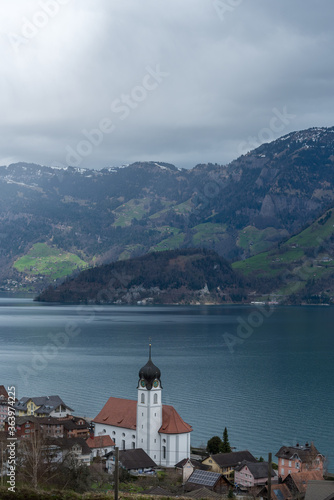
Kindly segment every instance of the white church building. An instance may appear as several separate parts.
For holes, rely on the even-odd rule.
[[[151,359],[151,344],[149,350],[149,359],[145,366],[139,370],[138,394],[137,401],[127,399],[110,397],[105,405],[93,421],[95,426],[94,436],[109,435],[115,443],[121,450],[142,448],[158,466],[172,467],[181,460],[190,457],[190,435],[192,428],[189,424],[185,423],[173,406],[163,405],[162,400],[161,372],[153,363]]]

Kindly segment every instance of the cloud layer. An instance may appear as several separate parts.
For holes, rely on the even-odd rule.
[[[332,52],[334,47],[333,21],[334,11],[331,0],[324,0],[318,5],[310,0],[270,2],[266,0],[173,0],[166,2],[160,0],[42,0],[35,1],[17,0],[0,8],[0,55],[2,63],[0,83],[1,114],[0,165],[21,160],[49,165],[70,163],[90,168],[98,168],[141,160],[161,160],[185,167],[207,162],[228,163],[246,149],[294,130],[317,126],[332,126],[334,109]],[[287,118],[273,121],[278,112]]]

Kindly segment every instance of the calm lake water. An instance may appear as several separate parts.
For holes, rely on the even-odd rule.
[[[184,419],[193,426],[192,445],[201,445],[214,435],[222,435],[225,425],[228,429],[231,445],[239,450],[248,448],[255,456],[266,456],[269,451],[276,453],[281,446],[314,441],[319,450],[329,458],[329,470],[334,471],[334,388],[333,383],[334,307],[279,307],[267,318],[254,307],[224,306],[172,307],[62,306],[35,303],[29,299],[10,299],[0,299],[0,345],[1,349],[0,384],[16,386],[17,397],[57,394],[80,415],[95,417],[110,396],[135,398],[139,369],[146,363],[148,355],[148,339],[152,337],[152,359],[162,371],[163,403],[174,405]],[[242,343],[234,343],[240,333],[246,337]],[[67,347],[55,347],[55,338],[59,342],[65,342]]]

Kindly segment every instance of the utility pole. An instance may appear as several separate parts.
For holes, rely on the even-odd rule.
[[[272,469],[272,453],[269,453],[268,456],[268,500],[271,500],[271,487]]]
[[[116,447],[115,450],[115,461],[114,480],[114,499],[117,500],[118,500],[119,488],[119,447]]]

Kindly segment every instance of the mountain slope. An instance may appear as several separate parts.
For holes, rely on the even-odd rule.
[[[232,269],[226,260],[209,250],[186,249],[181,250],[151,253],[141,257],[98,267],[83,271],[77,276],[64,282],[56,288],[50,287],[39,295],[37,300],[51,302],[90,303],[144,304],[151,303],[160,304],[183,303],[216,303],[246,300],[247,281]]]
[[[17,260],[28,255],[34,244],[45,244],[76,256],[89,265],[103,263],[142,255],[148,252],[181,248],[206,247],[231,260],[243,259],[269,249],[300,230],[319,216],[334,200],[334,127],[328,128],[316,128],[289,134],[269,144],[265,144],[225,166],[216,164],[198,165],[189,172],[161,162],[140,162],[119,168],[113,167],[99,171],[69,167],[65,168],[54,168],[22,163],[0,168],[0,287],[6,287],[11,279],[23,285],[28,275],[12,267]],[[47,277],[40,275],[38,269],[30,271],[33,277],[45,284]]]
[[[257,281],[258,285],[258,292],[268,293],[280,300],[284,300],[290,303],[327,303],[334,302],[334,208],[327,211],[312,224],[296,235],[290,238],[271,251],[261,253],[245,260],[234,263],[232,268],[240,272],[252,282]]]

